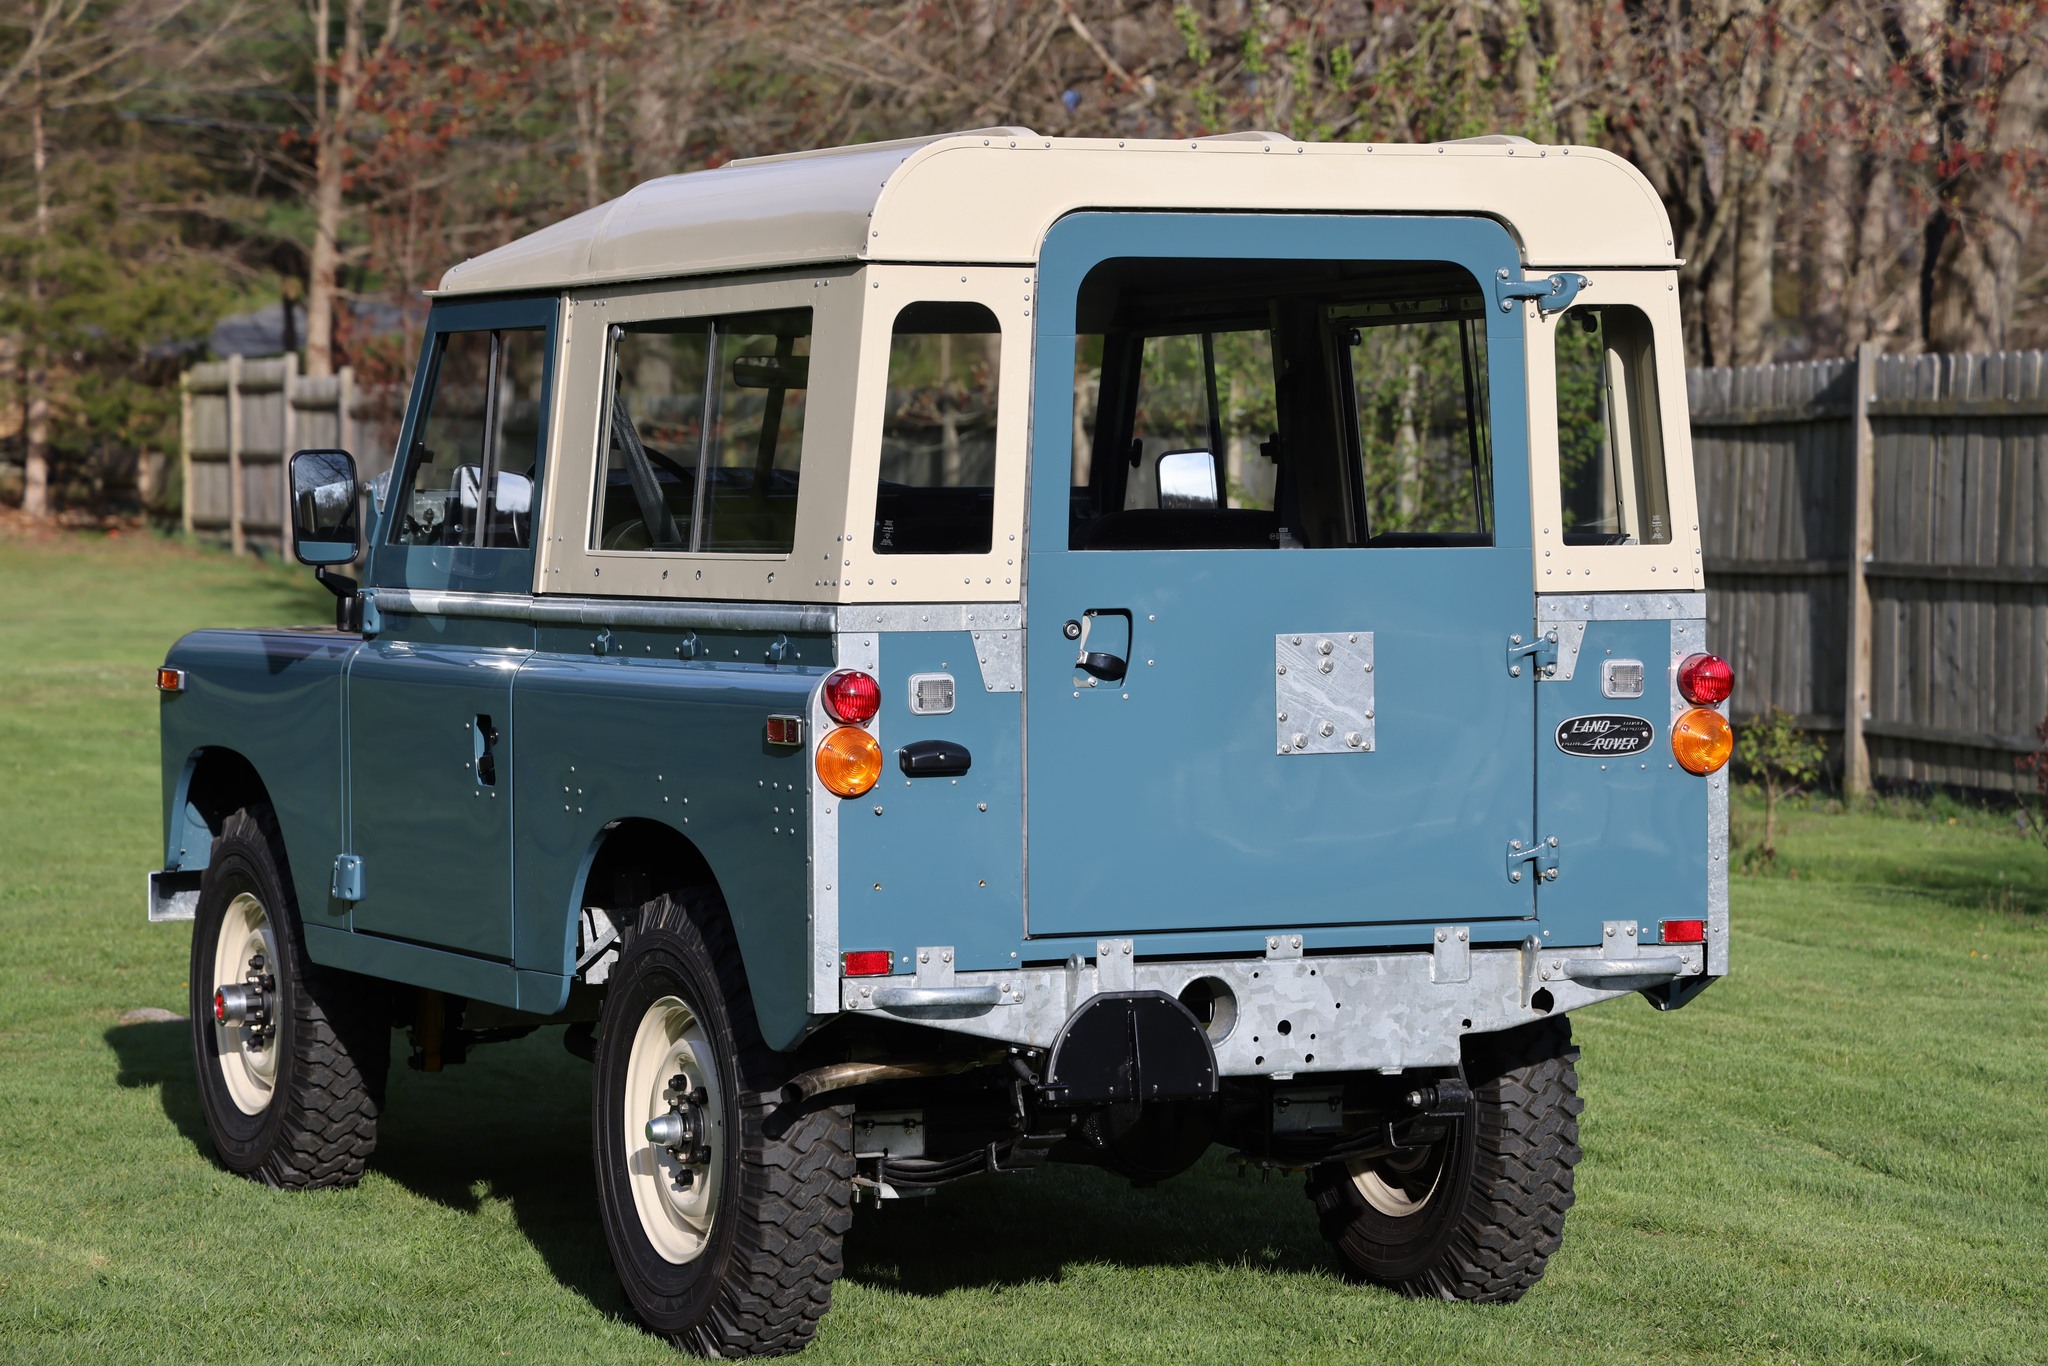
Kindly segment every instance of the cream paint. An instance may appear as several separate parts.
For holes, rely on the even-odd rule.
[[[1568,546],[1563,543],[1557,426],[1555,356],[1556,330],[1565,314],[1541,315],[1534,303],[1523,305],[1529,361],[1528,389],[1535,579],[1538,594],[1604,592],[1697,591],[1705,588],[1675,275],[1672,271],[1625,271],[1584,267],[1591,284],[1579,297],[1585,304],[1633,305],[1649,318],[1652,329],[1672,533],[1671,543],[1663,546]]]
[[[838,261],[1034,263],[1043,234],[1062,215],[1083,208],[1478,214],[1506,223],[1522,246],[1525,265],[1543,271],[1570,263],[1637,268],[1675,267],[1669,220],[1651,185],[1628,162],[1596,148],[1537,145],[1505,137],[1438,144],[1310,144],[1267,133],[1178,140],[1050,139],[1020,128],[768,158],[647,182],[615,200],[450,269],[437,292],[448,295],[554,288]]]

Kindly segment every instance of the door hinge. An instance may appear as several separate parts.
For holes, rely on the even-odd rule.
[[[1538,678],[1555,674],[1558,658],[1558,631],[1549,628],[1529,639],[1520,634],[1511,635],[1506,650],[1506,662],[1511,676],[1518,677],[1523,673],[1522,661],[1526,659],[1534,668]]]
[[[1537,302],[1540,312],[1547,314],[1560,312],[1571,306],[1580,292],[1591,284],[1587,276],[1574,273],[1559,273],[1524,281],[1513,280],[1511,270],[1503,267],[1496,272],[1494,291],[1500,312],[1513,312],[1514,300],[1531,299]]]
[[[363,899],[363,862],[361,857],[353,854],[340,854],[334,860],[330,891],[335,900],[353,903]]]
[[[1519,840],[1510,840],[1506,858],[1506,867],[1510,882],[1519,883],[1524,879],[1524,866],[1532,867],[1537,882],[1555,881],[1558,876],[1558,858],[1559,842],[1555,836],[1541,838],[1531,845]]]

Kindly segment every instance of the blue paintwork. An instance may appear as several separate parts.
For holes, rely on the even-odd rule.
[[[906,972],[919,945],[952,945],[961,966],[996,967],[1015,962],[1021,950],[1023,845],[1022,694],[985,691],[970,636],[966,632],[884,634],[879,641],[883,702],[876,729],[887,760],[883,777],[868,797],[843,803],[840,819],[840,938],[842,950],[890,949]],[[905,777],[895,760],[899,747],[917,740],[951,740],[968,748],[973,760],[968,773],[959,777]],[[956,710],[945,716],[916,716],[909,711],[908,680],[913,673],[951,672],[956,681]]]
[[[250,762],[262,779],[283,831],[290,876],[306,922],[347,927],[349,907],[327,895],[333,857],[341,848],[343,676],[357,639],[334,631],[199,631],[182,638],[167,652],[166,663],[187,673],[186,692],[163,696],[160,711],[167,868],[202,869],[210,856],[210,836],[184,798],[193,769],[207,750],[228,749]]]
[[[1572,680],[1547,680],[1538,688],[1538,809],[1542,833],[1560,840],[1559,878],[1537,892],[1542,921],[1556,943],[1599,943],[1604,920],[1635,919],[1647,930],[1666,918],[1705,918],[1708,883],[1707,781],[1677,767],[1670,747],[1670,625],[1664,621],[1590,621]],[[1568,755],[1553,740],[1559,723],[1572,716],[1625,713],[1647,719],[1656,731],[1649,751],[1633,757],[1605,759]],[[1643,661],[1646,695],[1637,699],[1613,699],[1601,695],[1601,664],[1610,657]]]
[[[554,633],[518,674],[511,724],[524,736],[515,770],[521,798],[514,810],[518,876],[516,964],[528,970],[559,972],[573,959],[581,875],[609,823],[636,818],[667,825],[693,842],[708,861],[731,910],[764,1036],[776,1047],[794,1040],[808,1022],[808,888],[806,795],[811,781],[808,750],[767,745],[764,724],[770,712],[802,714],[825,669],[823,641],[801,642],[808,663],[684,662],[673,658],[678,632],[662,637],[668,649],[654,654],[655,633],[628,633],[615,656],[596,657],[587,631]],[[722,635],[704,637],[715,654],[737,649],[759,660],[762,643],[732,644]],[[595,889],[600,905],[609,889]]]
[[[1508,842],[1534,834],[1533,677],[1510,678],[1502,655],[1509,635],[1533,631],[1524,350],[1518,318],[1490,315],[1488,338],[1497,544],[1486,548],[1074,552],[1067,549],[1075,298],[1088,269],[1114,256],[1451,260],[1482,282],[1519,263],[1512,238],[1491,220],[1236,215],[1078,214],[1049,233],[1041,265],[1038,385],[1034,410],[1028,689],[1031,936],[1310,925],[1526,919],[1533,911],[1533,885],[1509,883],[1502,862]],[[1274,637],[1278,632],[1374,631],[1378,744],[1374,754],[1280,757],[1274,751]],[[1095,608],[1132,612],[1131,670],[1124,687],[1078,688],[1062,623]]]

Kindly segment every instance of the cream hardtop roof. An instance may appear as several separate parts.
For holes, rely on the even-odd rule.
[[[469,295],[846,262],[1033,264],[1046,231],[1062,215],[1080,209],[1437,213],[1480,214],[1502,221],[1521,243],[1527,268],[1676,266],[1667,214],[1649,182],[1629,162],[1593,147],[1542,146],[1502,135],[1440,144],[1301,143],[1274,133],[1244,133],[1184,140],[1049,138],[1021,128],[1000,128],[754,159],[646,182],[619,198],[455,266],[443,276],[437,295]]]

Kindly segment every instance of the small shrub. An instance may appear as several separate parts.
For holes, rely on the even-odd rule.
[[[1818,780],[1825,750],[1823,744],[1799,728],[1791,715],[1775,707],[1738,730],[1736,757],[1744,769],[1762,788],[1765,804],[1763,835],[1758,853],[1766,864],[1776,861],[1775,828],[1778,803]]]
[[[2024,779],[2031,779],[2030,786],[2025,783],[2015,792],[2024,828],[2048,848],[2048,717],[2034,727],[2038,747],[2034,753],[2022,756],[2014,762]]]

